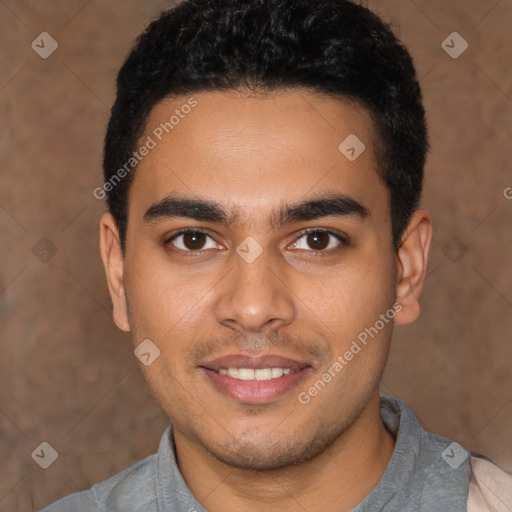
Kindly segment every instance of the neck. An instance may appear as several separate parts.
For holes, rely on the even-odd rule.
[[[269,472],[243,470],[222,464],[176,430],[174,433],[178,464],[185,481],[197,500],[211,512],[229,512],[233,511],[258,512],[278,509],[287,512],[318,512],[332,509],[338,512],[349,511],[360,503],[372,490],[382,478],[393,452],[395,440],[385,427],[380,416],[380,395],[376,392],[356,421],[333,443],[324,452],[312,459],[299,465]]]

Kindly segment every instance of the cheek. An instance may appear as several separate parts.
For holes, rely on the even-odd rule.
[[[175,265],[161,257],[143,257],[142,252],[139,257],[134,257],[126,266],[126,282],[130,308],[129,314],[134,333],[148,337],[163,338],[168,338],[177,327],[187,325],[205,309],[208,299],[208,292],[212,287],[214,283],[213,277],[207,275],[200,277],[185,273],[179,266]]]
[[[310,316],[314,322],[319,323],[328,333],[340,335],[344,338],[357,335],[364,328],[374,324],[379,318],[394,302],[395,294],[391,260],[383,258],[368,250],[366,254],[361,252],[355,253],[343,263],[323,277],[316,276],[314,280],[303,280],[296,293],[304,306],[304,314]]]

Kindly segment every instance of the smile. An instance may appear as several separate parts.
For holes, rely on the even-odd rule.
[[[250,368],[219,368],[218,373],[222,375],[226,375],[232,378],[247,381],[267,381],[280,378],[293,372],[292,368],[271,367],[273,368],[260,368],[256,369]]]

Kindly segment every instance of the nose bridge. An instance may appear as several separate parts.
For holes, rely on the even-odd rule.
[[[215,309],[217,321],[223,324],[239,330],[256,331],[277,327],[291,322],[295,315],[295,307],[292,294],[283,281],[284,275],[278,258],[252,241],[247,239],[237,247],[237,254],[233,255],[234,268],[227,276],[219,292]]]

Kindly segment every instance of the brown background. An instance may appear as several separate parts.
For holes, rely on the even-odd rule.
[[[150,396],[136,366],[129,340],[115,328],[97,247],[97,224],[105,205],[91,194],[101,183],[102,139],[113,99],[115,74],[136,35],[168,2],[133,0],[116,1],[4,0],[0,3],[0,234],[0,339],[0,511],[34,511],[62,496],[87,487],[118,472],[156,450],[167,420]],[[481,451],[512,472],[512,270],[512,200],[505,199],[503,189],[512,186],[511,116],[512,112],[512,2],[508,0],[373,0],[368,5],[384,17],[405,42],[414,56],[423,88],[432,142],[422,206],[432,212],[435,228],[430,267],[422,299],[422,315],[414,325],[398,328],[381,391],[405,399],[427,429],[454,439],[470,449]],[[31,452],[44,440],[57,450],[60,458],[45,471],[32,460]],[[469,42],[469,49],[455,61],[441,48],[441,42],[455,30]],[[45,30],[59,42],[58,50],[45,61],[31,48],[32,41]],[[41,261],[41,250],[48,250],[47,261]]]

